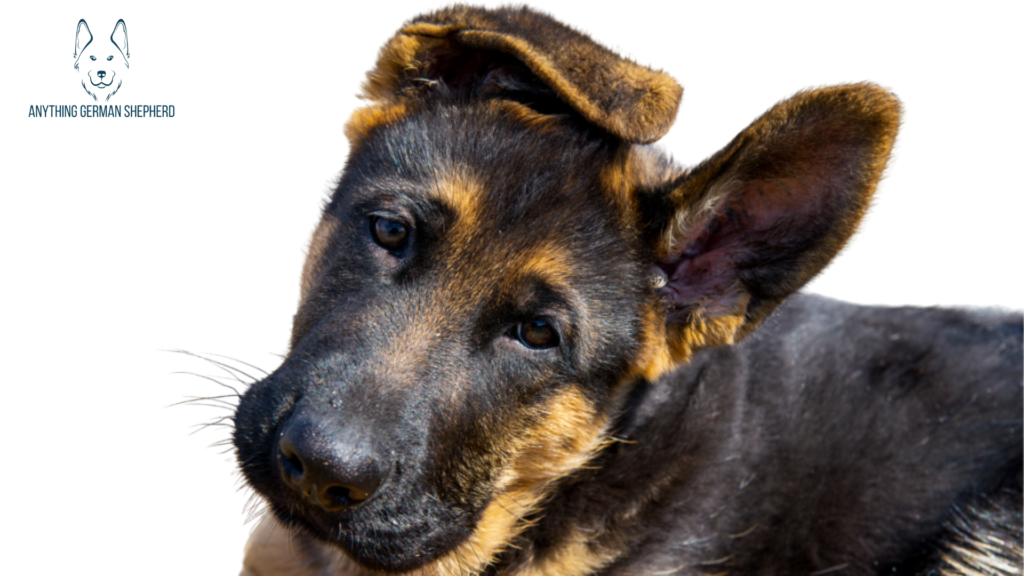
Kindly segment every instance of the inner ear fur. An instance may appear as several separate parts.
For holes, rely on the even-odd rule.
[[[864,214],[885,167],[898,130],[901,105],[892,94],[873,84],[852,84],[802,92],[776,105],[739,134],[728,146],[677,179],[653,204],[652,215],[655,263],[664,284],[659,290],[666,306],[666,335],[673,358],[684,361],[695,349],[705,346],[728,344],[748,333],[785,299],[823,269],[851,237]]]
[[[493,10],[457,5],[412,19],[382,49],[377,63],[364,84],[364,96],[381,104],[421,97],[440,83],[456,97],[483,95],[496,90],[491,84],[498,84],[504,90],[548,91],[590,122],[625,141],[641,143],[651,142],[663,136],[675,120],[683,89],[667,74],[641,66],[610,51],[583,34],[560,23],[548,16],[523,7],[507,7]]]

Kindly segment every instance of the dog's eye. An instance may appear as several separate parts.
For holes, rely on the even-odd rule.
[[[96,57],[94,56],[90,56],[90,58],[92,61],[96,61]]]
[[[520,323],[517,327],[516,332],[517,337],[526,347],[534,349],[547,349],[555,347],[559,344],[559,339],[558,334],[552,325],[547,321],[540,319],[534,319],[527,322]]]
[[[373,238],[377,244],[389,251],[396,254],[401,252],[406,245],[409,237],[409,232],[407,226],[402,222],[384,217],[376,216],[370,220],[370,231]]]
[[[108,56],[107,60],[110,61],[114,58],[113,57],[112,55],[110,56]]]

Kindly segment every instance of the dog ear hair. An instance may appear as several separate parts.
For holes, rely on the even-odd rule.
[[[492,10],[463,6],[454,6],[410,20],[381,50],[377,64],[364,84],[364,96],[379,103],[395,103],[420,98],[432,90],[454,98],[481,97],[520,98],[544,114],[554,105],[573,110],[589,122],[626,141],[641,143],[653,142],[665,134],[674,121],[683,90],[668,74],[647,68],[619,56],[580,33],[543,14],[519,6]]]
[[[731,343],[748,333],[789,295],[799,289],[827,265],[853,234],[882,175],[899,127],[900,104],[892,94],[872,84],[852,84],[803,92],[774,106],[737,136],[729,145],[646,200],[648,231],[655,255],[656,281],[668,307],[666,333],[673,361],[684,361],[696,348]]]
[[[81,18],[76,29],[75,51],[73,55],[76,59],[76,67],[77,65],[77,60],[85,49],[92,41],[93,37],[89,28],[85,20]]]
[[[128,66],[127,60],[129,56],[128,40],[127,36],[126,25],[123,19],[119,19],[115,26],[110,38],[115,45],[121,51],[126,62],[126,66]]]

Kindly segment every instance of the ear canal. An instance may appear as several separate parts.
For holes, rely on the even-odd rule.
[[[453,6],[412,20],[382,48],[376,67],[369,73],[364,88],[366,98],[387,102],[421,97],[440,82],[453,90],[468,89],[480,93],[479,85],[490,77],[501,76],[509,69],[508,61],[515,61],[566,104],[590,122],[626,141],[641,143],[652,142],[664,135],[675,120],[683,89],[668,75],[639,65],[615,54],[584,35],[546,16],[523,7],[492,10],[463,6]]]
[[[667,334],[674,359],[682,360],[699,347],[730,343],[748,333],[788,296],[820,272],[850,239],[865,212],[887,162],[899,126],[900,103],[892,94],[870,83],[832,87],[800,93],[770,109],[719,152],[672,183],[668,192],[653,200],[657,211],[671,216],[653,219],[655,264],[668,278],[660,291],[667,305]]]
[[[77,59],[85,48],[90,44],[93,38],[90,30],[85,20],[81,18],[76,28],[75,51],[73,56]]]

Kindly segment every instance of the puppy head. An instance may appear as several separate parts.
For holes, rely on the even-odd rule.
[[[670,78],[620,58],[567,27],[527,9],[485,10],[455,7],[414,20],[386,45],[365,89],[376,102],[355,114],[347,127],[352,153],[314,236],[302,278],[302,299],[293,324],[292,348],[282,367],[247,391],[236,413],[235,443],[242,471],[280,520],[337,547],[364,567],[394,573],[429,566],[444,574],[482,568],[500,554],[536,516],[545,497],[559,481],[583,467],[605,445],[628,390],[643,378],[654,379],[701,347],[731,342],[750,331],[767,313],[820,270],[852,233],[881,174],[898,122],[898,103],[886,92],[868,84],[804,92],[768,111],[721,152],[691,171],[678,171],[644,145],[670,126],[681,91]],[[594,569],[609,559],[591,558]]]
[[[129,66],[128,61],[129,54],[126,27],[124,20],[118,20],[109,39],[95,41],[85,20],[81,19],[78,23],[74,56],[75,60],[75,69],[79,71],[83,88],[97,101],[101,96],[106,102],[120,88]]]

